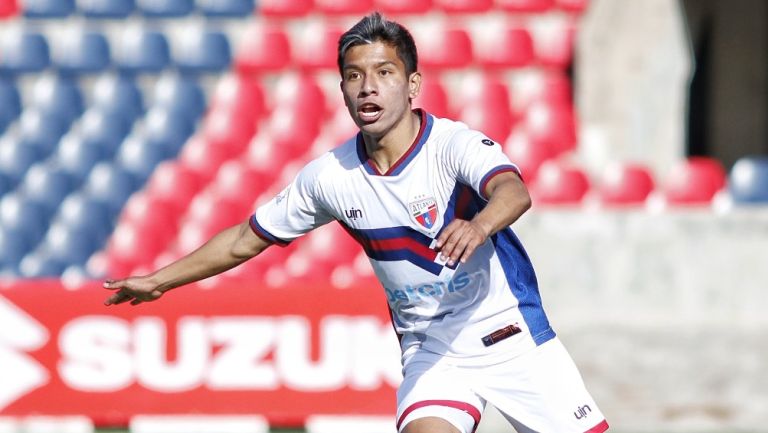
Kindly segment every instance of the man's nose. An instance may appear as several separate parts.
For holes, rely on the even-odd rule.
[[[366,74],[363,80],[362,85],[360,90],[362,95],[369,95],[377,92],[377,84],[374,76],[370,74]]]

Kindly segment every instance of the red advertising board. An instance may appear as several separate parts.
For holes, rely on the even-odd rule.
[[[395,412],[395,389],[401,379],[397,342],[389,320],[383,294],[374,286],[339,290],[323,286],[268,289],[233,283],[207,288],[192,286],[176,289],[154,303],[105,307],[101,302],[110,293],[95,282],[70,291],[56,281],[14,283],[0,288],[0,415],[21,416],[32,414],[59,415],[77,414],[90,416],[97,424],[124,425],[131,416],[142,414],[262,414],[274,425],[300,425],[311,414],[346,415],[350,414],[385,415]]]

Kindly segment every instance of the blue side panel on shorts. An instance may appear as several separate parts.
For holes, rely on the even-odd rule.
[[[494,245],[511,290],[519,302],[519,308],[524,319],[536,344],[540,345],[556,336],[549,323],[543,308],[537,281],[533,267],[521,243],[512,230],[508,227],[493,236]]]

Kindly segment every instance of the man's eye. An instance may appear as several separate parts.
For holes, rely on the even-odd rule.
[[[390,74],[392,72],[388,70],[382,70],[378,73],[380,73],[380,75],[385,76]]]

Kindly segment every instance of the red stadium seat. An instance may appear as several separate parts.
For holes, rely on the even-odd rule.
[[[549,160],[542,164],[535,182],[530,185],[529,189],[534,206],[543,205],[579,205],[590,188],[590,182],[584,171],[578,168],[558,160]]]
[[[106,254],[108,262],[117,265],[121,267],[125,266],[131,268],[142,265],[151,264],[164,246],[161,237],[157,236],[149,230],[143,231],[138,227],[129,223],[118,225],[113,233],[107,245]]]
[[[663,187],[664,195],[667,202],[672,205],[705,205],[710,203],[717,192],[725,188],[727,175],[725,169],[718,160],[706,157],[691,157],[676,165],[672,170]]]
[[[160,198],[148,194],[144,191],[139,191],[131,196],[123,209],[119,220],[119,224],[128,223],[139,224],[143,221],[150,221],[157,226],[172,234],[178,226],[179,214],[171,203]]]
[[[19,11],[18,5],[16,0],[0,0],[0,19],[11,17],[17,15]]]
[[[240,112],[233,108],[223,108],[209,111],[203,123],[202,132],[203,138],[210,146],[222,149],[227,157],[232,157],[242,152],[247,146],[250,140],[256,131],[256,125],[254,121],[248,117],[244,116],[239,116]]]
[[[242,41],[234,58],[234,67],[240,74],[251,75],[257,75],[262,73],[279,71],[289,65],[291,58],[290,44],[289,39],[285,32],[275,27],[267,27],[260,25],[251,25],[240,39]]]
[[[257,4],[257,13],[267,18],[294,18],[303,17],[313,10],[313,0],[260,0]]]
[[[506,139],[513,124],[513,119],[511,115],[509,94],[506,85],[499,80],[492,76],[483,74],[473,74],[465,76],[459,84],[457,98],[453,101],[458,118],[473,128],[482,131],[492,139],[500,142]]]
[[[577,139],[575,114],[571,106],[562,104],[555,104],[535,103],[528,109],[522,121],[522,126],[533,140],[547,142],[558,154],[575,149]]]
[[[254,136],[244,154],[244,161],[248,169],[262,176],[270,176],[272,181],[277,174],[280,167],[284,166],[287,162],[295,157],[298,152],[294,149],[280,147],[274,143],[268,133],[261,131]],[[271,182],[266,183],[271,185]]]
[[[197,195],[190,204],[189,208],[184,217],[184,221],[181,226],[182,231],[187,226],[191,224],[197,225],[206,232],[214,234],[223,229],[246,221],[251,212],[250,203],[243,200],[219,198],[214,192],[206,191]]]
[[[376,9],[386,16],[405,14],[423,14],[429,12],[432,7],[432,0],[375,0],[374,4]]]
[[[537,13],[546,12],[554,6],[555,0],[496,0],[496,3],[499,8],[506,11],[516,13]]]
[[[477,103],[467,105],[461,109],[458,115],[458,119],[466,124],[471,128],[482,132],[493,140],[499,142],[504,140],[509,134],[512,126],[513,120],[508,106]]]
[[[339,40],[344,31],[338,28],[310,24],[303,27],[297,39],[298,43],[292,47],[293,61],[297,66],[304,71],[312,72],[319,70],[337,70],[337,52]]]
[[[504,69],[513,68],[519,68],[527,66],[533,61],[534,57],[533,40],[527,29],[520,27],[512,27],[504,30],[500,33],[494,32],[487,34],[483,33],[474,40],[473,48],[476,60],[485,68],[500,68]]]
[[[557,8],[568,12],[579,13],[585,12],[590,2],[589,0],[556,0],[555,2]]]
[[[216,86],[212,99],[210,110],[215,110],[224,109],[229,111],[233,114],[243,118],[248,119],[255,124],[268,113],[264,92],[259,80],[244,76],[230,74],[221,79]]]
[[[204,183],[209,181],[215,175],[219,168],[229,157],[228,152],[224,149],[209,145],[201,135],[195,135],[188,140],[181,151],[179,161],[182,166],[192,172]]]
[[[314,0],[315,4],[315,11],[325,15],[333,16],[346,15],[362,15],[370,12],[374,10],[374,0]]]
[[[434,0],[435,7],[450,14],[479,13],[488,12],[493,6],[493,0]]]
[[[509,110],[511,105],[509,91],[505,83],[493,75],[480,73],[470,73],[463,76],[454,95],[455,99],[451,101],[454,109],[459,110],[466,105],[483,104],[490,105],[496,107],[507,107],[506,110]]]
[[[263,173],[260,173],[248,166],[245,161],[238,159],[233,159],[223,164],[219,170],[216,176],[209,186],[211,192],[221,199],[232,200],[240,202],[248,207],[266,188],[271,179]]]
[[[419,59],[420,67],[425,70],[434,69],[452,69],[463,68],[470,65],[473,60],[472,43],[466,30],[459,28],[452,28],[450,29],[426,29],[413,35],[419,48]]]
[[[305,74],[285,74],[280,77],[274,86],[273,94],[275,95],[275,105],[274,109],[283,108],[291,108],[296,109],[296,114],[302,114],[302,123],[311,120],[323,120],[326,115],[329,114],[324,92],[322,88],[312,76]]]
[[[519,130],[512,132],[502,148],[510,160],[519,167],[522,173],[523,180],[528,184],[532,184],[536,180],[540,166],[546,161],[555,157],[556,153],[552,150],[547,142],[536,142],[527,137],[523,131]]]
[[[654,190],[655,185],[651,171],[643,165],[638,163],[616,163],[607,167],[605,171],[602,175],[597,190],[599,200],[603,205],[611,207],[640,205],[644,204],[649,195]]]
[[[413,106],[423,108],[428,112],[438,117],[451,117],[451,113],[449,107],[447,94],[444,88],[440,82],[438,76],[434,75],[433,76],[424,78],[421,85],[420,95],[413,100]]]
[[[273,146],[277,147],[279,152],[284,152],[287,156],[289,160],[303,155],[310,149],[312,144],[318,135],[322,124],[320,119],[316,117],[307,116],[301,108],[281,107],[274,111],[272,116],[269,121],[266,132]]]
[[[545,26],[538,28],[534,33],[534,50],[537,62],[541,66],[559,69],[565,69],[572,63],[576,31],[575,28],[569,25],[558,25]]]
[[[513,81],[511,90],[515,97],[513,103],[513,108],[516,113],[522,113],[529,109],[534,103],[542,103],[546,105],[567,106],[573,105],[572,88],[570,79],[566,76],[564,71],[550,71],[545,73],[537,73],[519,74],[517,78]]]
[[[202,186],[200,176],[188,167],[175,161],[164,162],[159,165],[150,179],[145,193],[153,199],[164,201],[170,204],[177,213],[181,213],[187,208],[189,203]]]

